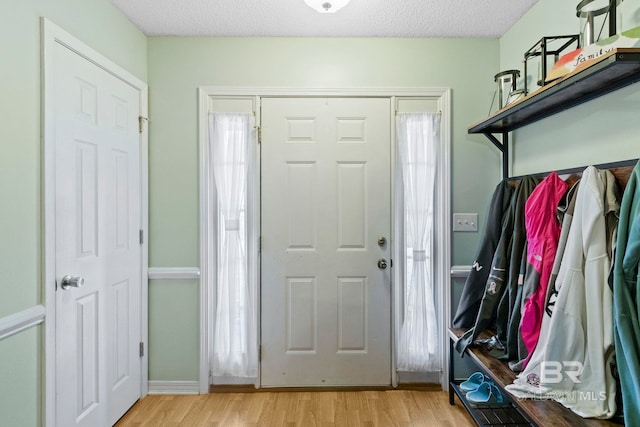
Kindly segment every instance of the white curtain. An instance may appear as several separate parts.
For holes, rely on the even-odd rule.
[[[406,279],[404,289],[404,319],[398,344],[398,370],[413,372],[431,372],[440,370],[438,331],[434,298],[433,265],[432,250],[434,199],[438,150],[440,145],[440,113],[398,113],[396,120],[398,145],[403,181],[405,221]]]
[[[249,278],[247,250],[247,222],[246,218],[247,198],[247,185],[251,159],[250,155],[254,131],[254,119],[252,114],[238,113],[215,113],[209,115],[210,160],[213,170],[218,206],[213,208],[218,212],[217,234],[218,238],[217,263],[217,280],[214,335],[213,339],[212,376],[256,377],[258,370],[257,341],[257,311],[255,302],[257,287]]]

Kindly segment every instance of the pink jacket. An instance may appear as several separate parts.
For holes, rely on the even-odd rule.
[[[539,284],[532,294],[525,302],[520,324],[521,334],[529,355],[522,366],[525,367],[538,342],[548,284],[556,252],[561,229],[556,216],[557,207],[560,200],[569,187],[554,171],[544,179],[535,189],[527,200],[525,207],[525,223],[528,243],[527,252],[527,261],[535,269],[539,276]]]

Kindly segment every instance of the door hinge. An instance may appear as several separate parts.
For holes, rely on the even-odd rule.
[[[258,239],[258,253],[260,256],[262,249],[262,239],[261,235]]]
[[[262,130],[261,126],[257,126],[257,132],[258,140],[258,144],[261,144],[262,140]]]
[[[263,347],[262,345],[259,346],[258,355],[258,361],[260,362],[262,361]]]
[[[145,343],[141,342],[139,344],[139,356],[141,359],[144,355],[144,344]]]
[[[139,241],[140,245],[143,245],[144,243],[144,232],[141,228],[139,231]]]
[[[139,119],[139,133],[141,133],[143,132],[144,122],[148,121],[149,120],[147,117],[139,116],[138,121]]]

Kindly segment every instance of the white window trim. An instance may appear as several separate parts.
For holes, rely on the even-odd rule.
[[[385,87],[381,88],[285,88],[263,87],[223,87],[205,86],[199,88],[199,107],[200,199],[200,268],[201,272],[200,301],[200,393],[207,393],[209,389],[209,367],[213,313],[211,278],[216,273],[212,263],[215,245],[210,227],[213,191],[209,187],[211,168],[209,161],[207,142],[207,116],[211,99],[215,97],[238,97],[253,98],[258,106],[260,97],[388,97],[394,106],[399,98],[425,98],[436,99],[442,115],[442,148],[438,166],[438,193],[435,206],[436,221],[434,230],[436,234],[435,253],[440,255],[435,264],[435,281],[442,285],[438,298],[443,370],[440,377],[440,382],[444,390],[448,390],[448,358],[449,350],[447,329],[451,311],[450,303],[451,283],[450,273],[451,245],[451,179],[450,174],[451,162],[451,90],[447,88],[408,87],[404,88]],[[393,294],[391,303],[392,317],[392,385],[397,386],[395,351],[401,325],[402,288],[393,285],[398,282],[400,269],[396,267],[392,279]],[[392,195],[392,258],[401,259],[402,247],[400,239],[393,239],[401,225],[402,212],[397,212],[399,202]],[[392,127],[392,177],[396,177],[398,168],[395,152],[396,145],[395,130],[395,107],[390,116]],[[257,244],[260,231],[257,227],[254,233],[249,233],[249,241]],[[259,189],[260,171],[254,176],[257,193]],[[256,123],[260,123],[260,111],[256,108]],[[260,386],[258,377],[256,387]],[[255,210],[259,218],[260,212]]]

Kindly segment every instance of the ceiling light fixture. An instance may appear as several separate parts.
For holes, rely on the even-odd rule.
[[[350,0],[304,0],[307,5],[312,8],[321,13],[334,13],[342,8],[348,4]]]

